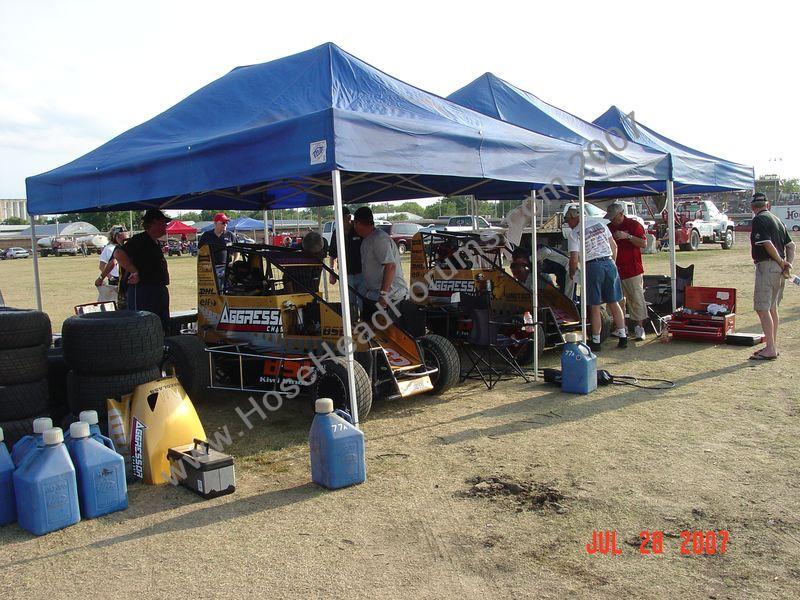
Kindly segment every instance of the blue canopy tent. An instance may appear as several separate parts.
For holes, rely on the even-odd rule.
[[[237,217],[239,218],[231,219],[228,223],[228,231],[260,231],[264,229],[264,220],[258,220],[248,217]],[[198,231],[202,232],[209,231],[214,228],[214,223],[212,222],[203,227]]]
[[[670,157],[670,172],[666,188],[670,246],[673,311],[676,307],[675,215],[674,196],[676,190],[682,194],[692,194],[714,192],[747,190],[754,189],[754,167],[742,165],[698,151],[674,141],[635,121],[615,106],[611,106],[604,114],[594,120],[594,124],[607,128],[614,128],[620,131],[627,139],[656,150],[668,153]]]
[[[584,150],[580,163],[583,168],[584,184],[576,190],[580,213],[585,216],[585,198],[611,198],[648,195],[660,193],[657,188],[660,183],[662,191],[669,174],[669,155],[631,142],[615,132],[607,131],[543,101],[534,95],[515,86],[490,73],[486,73],[447,97],[448,99],[492,117],[543,134],[577,144]],[[585,289],[585,241],[581,236],[581,290]],[[582,332],[586,340],[587,303],[581,302]],[[582,226],[586,226],[586,219],[581,219]]]
[[[579,148],[572,144],[535,133],[495,120],[399,81],[329,43],[298,54],[267,63],[236,68],[158,116],[122,134],[93,151],[61,167],[26,180],[29,213],[33,215],[67,212],[140,209],[154,207],[165,209],[267,209],[334,204],[338,247],[345,247],[341,209],[345,202],[359,203],[441,195],[466,194],[492,198],[520,198],[558,178],[570,187],[582,184],[578,167],[571,158]],[[339,278],[344,331],[352,331],[348,295],[344,276]],[[346,354],[354,410],[355,388],[352,373],[352,351]],[[347,275],[346,257],[340,255],[340,270]]]
[[[593,142],[604,146],[607,152],[603,152],[598,161],[585,160],[585,197],[609,198],[639,196],[663,193],[665,183],[669,176],[669,157],[666,152],[649,148],[620,137],[621,133],[612,132],[590,123],[543,101],[534,95],[514,86],[491,73],[486,73],[447,97],[449,100],[497,119],[523,127],[529,130],[574,143],[586,148]]]

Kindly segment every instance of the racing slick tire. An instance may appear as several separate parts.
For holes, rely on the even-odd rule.
[[[191,400],[196,402],[204,398],[210,385],[210,376],[208,355],[205,351],[205,346],[198,336],[189,334],[172,336],[165,338],[165,348],[163,361],[161,365],[162,371],[169,377],[174,370],[175,375]]]
[[[4,350],[0,350],[0,386],[28,383],[38,381],[46,378],[48,365],[47,358],[47,349],[43,344],[29,347]]]
[[[447,338],[434,334],[427,334],[419,339],[423,361],[426,367],[434,367],[438,369],[437,373],[430,376],[433,387],[432,394],[440,394],[458,383],[460,376],[460,359],[457,350]]]
[[[324,372],[319,372],[313,385],[312,400],[315,401],[319,398],[332,398],[335,409],[341,409],[350,412],[350,403],[348,389],[348,381],[346,361],[344,357],[334,357],[323,362]],[[354,360],[353,364],[354,372],[358,414],[359,421],[365,419],[371,410],[372,402],[372,382],[361,364]]]
[[[42,379],[37,381],[12,385],[0,386],[0,421],[12,421],[21,419],[37,417],[48,413],[49,407],[48,379]]]
[[[615,327],[613,318],[605,305],[600,308],[601,316],[601,343],[608,339]],[[591,324],[587,322],[587,335],[591,335]]]
[[[39,345],[50,346],[52,337],[50,320],[47,314],[41,311],[6,307],[0,307],[0,350],[21,348]]]
[[[101,375],[83,375],[71,370],[67,377],[68,401],[70,410],[75,416],[85,410],[96,410],[101,417],[107,415],[107,398],[118,398],[125,394],[131,393],[138,385],[156,380],[161,377],[161,371],[159,367],[154,366],[143,370],[119,374]],[[100,418],[100,425],[103,432],[107,431],[106,419]]]
[[[151,368],[161,363],[164,347],[164,336],[160,319],[155,314],[144,311],[123,310],[117,311],[90,313],[68,318],[64,323],[62,329],[62,339],[65,360],[72,370],[85,374],[108,374],[133,372]]]

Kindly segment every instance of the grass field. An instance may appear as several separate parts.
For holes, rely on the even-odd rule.
[[[544,383],[503,382],[492,392],[470,381],[442,395],[376,403],[363,428],[366,436],[368,481],[363,485],[330,493],[309,483],[308,446],[309,407],[300,401],[271,414],[247,432],[235,409],[251,410],[246,395],[221,393],[197,407],[208,433],[230,427],[237,470],[237,493],[206,502],[179,488],[131,486],[129,510],[35,539],[14,525],[0,529],[0,593],[9,598],[40,598],[50,594],[54,583],[61,598],[114,595],[119,598],[267,597],[444,598],[684,597],[689,598],[797,598],[800,572],[800,409],[795,371],[800,357],[800,288],[791,287],[782,305],[781,358],[765,364],[747,360],[752,348],[653,339],[618,351],[609,340],[599,355],[600,366],[616,374],[666,378],[677,384],[667,392],[611,385],[586,396],[566,395]],[[759,330],[752,308],[752,266],[745,241],[729,252],[707,245],[697,253],[679,253],[679,265],[696,264],[696,284],[738,288],[737,330]],[[75,304],[93,298],[94,259],[62,258],[42,260],[46,308],[57,325]],[[32,305],[30,262],[22,260],[0,263],[0,287],[10,305]],[[173,308],[193,307],[194,259],[171,258]],[[726,551],[698,555],[681,553],[683,532],[728,532]],[[616,530],[620,555],[589,555],[585,549],[595,530]],[[642,531],[663,531],[663,553],[640,553]],[[650,274],[668,271],[668,255],[646,256],[645,268]],[[547,351],[543,364],[556,367],[560,355]]]

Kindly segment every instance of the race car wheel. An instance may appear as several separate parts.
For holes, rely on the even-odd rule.
[[[724,250],[728,250],[732,248],[734,244],[734,231],[731,229],[727,229],[724,235],[723,241],[720,247]]]
[[[460,359],[457,351],[451,342],[444,337],[434,334],[428,334],[419,339],[419,343],[425,367],[438,369],[437,373],[431,375],[430,378],[434,388],[431,393],[438,394],[445,391],[458,383],[460,375]]]
[[[32,417],[48,414],[49,405],[48,398],[48,384],[46,378],[33,382],[14,385],[0,386],[0,421],[9,421]]]
[[[197,402],[205,396],[210,385],[210,376],[208,355],[205,351],[205,344],[195,335],[178,335],[165,338],[165,348],[164,357],[161,367],[162,371],[168,376],[172,375],[173,371],[191,400]]]
[[[346,361],[344,357],[336,357],[323,362],[324,372],[319,372],[313,387],[312,398],[315,402],[317,398],[332,398],[335,409],[341,409],[350,412],[350,403],[348,391],[348,382]],[[372,402],[372,387],[371,380],[359,362],[353,361],[358,414],[359,420],[365,419],[371,410]]]
[[[142,370],[120,374],[104,375],[83,375],[70,370],[67,377],[68,401],[71,412],[76,415],[85,410],[96,410],[99,415],[107,415],[107,398],[118,398],[125,394],[133,392],[136,386],[156,380],[161,377],[161,370],[158,366]],[[101,430],[106,431],[106,420],[101,418]]]
[[[52,337],[50,320],[47,314],[41,311],[4,307],[0,307],[0,349],[11,349],[42,345],[50,346]]]
[[[68,318],[61,329],[65,360],[73,370],[86,374],[107,374],[133,372],[153,367],[160,364],[163,356],[164,336],[160,320],[155,314],[143,311],[122,310],[118,311],[91,313]]]
[[[606,306],[602,306],[600,310],[601,312],[601,343],[605,341],[609,337],[615,326],[613,318],[610,314]],[[587,323],[588,335],[591,335],[591,325]]]

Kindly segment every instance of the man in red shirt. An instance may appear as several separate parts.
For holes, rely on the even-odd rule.
[[[643,270],[641,251],[646,245],[646,240],[644,228],[639,222],[625,216],[623,206],[617,203],[612,203],[608,208],[605,218],[609,220],[609,228],[618,246],[616,261],[625,301],[625,306],[630,317],[635,323],[634,337],[638,340],[645,340],[645,334],[643,322],[647,317],[643,286]]]

